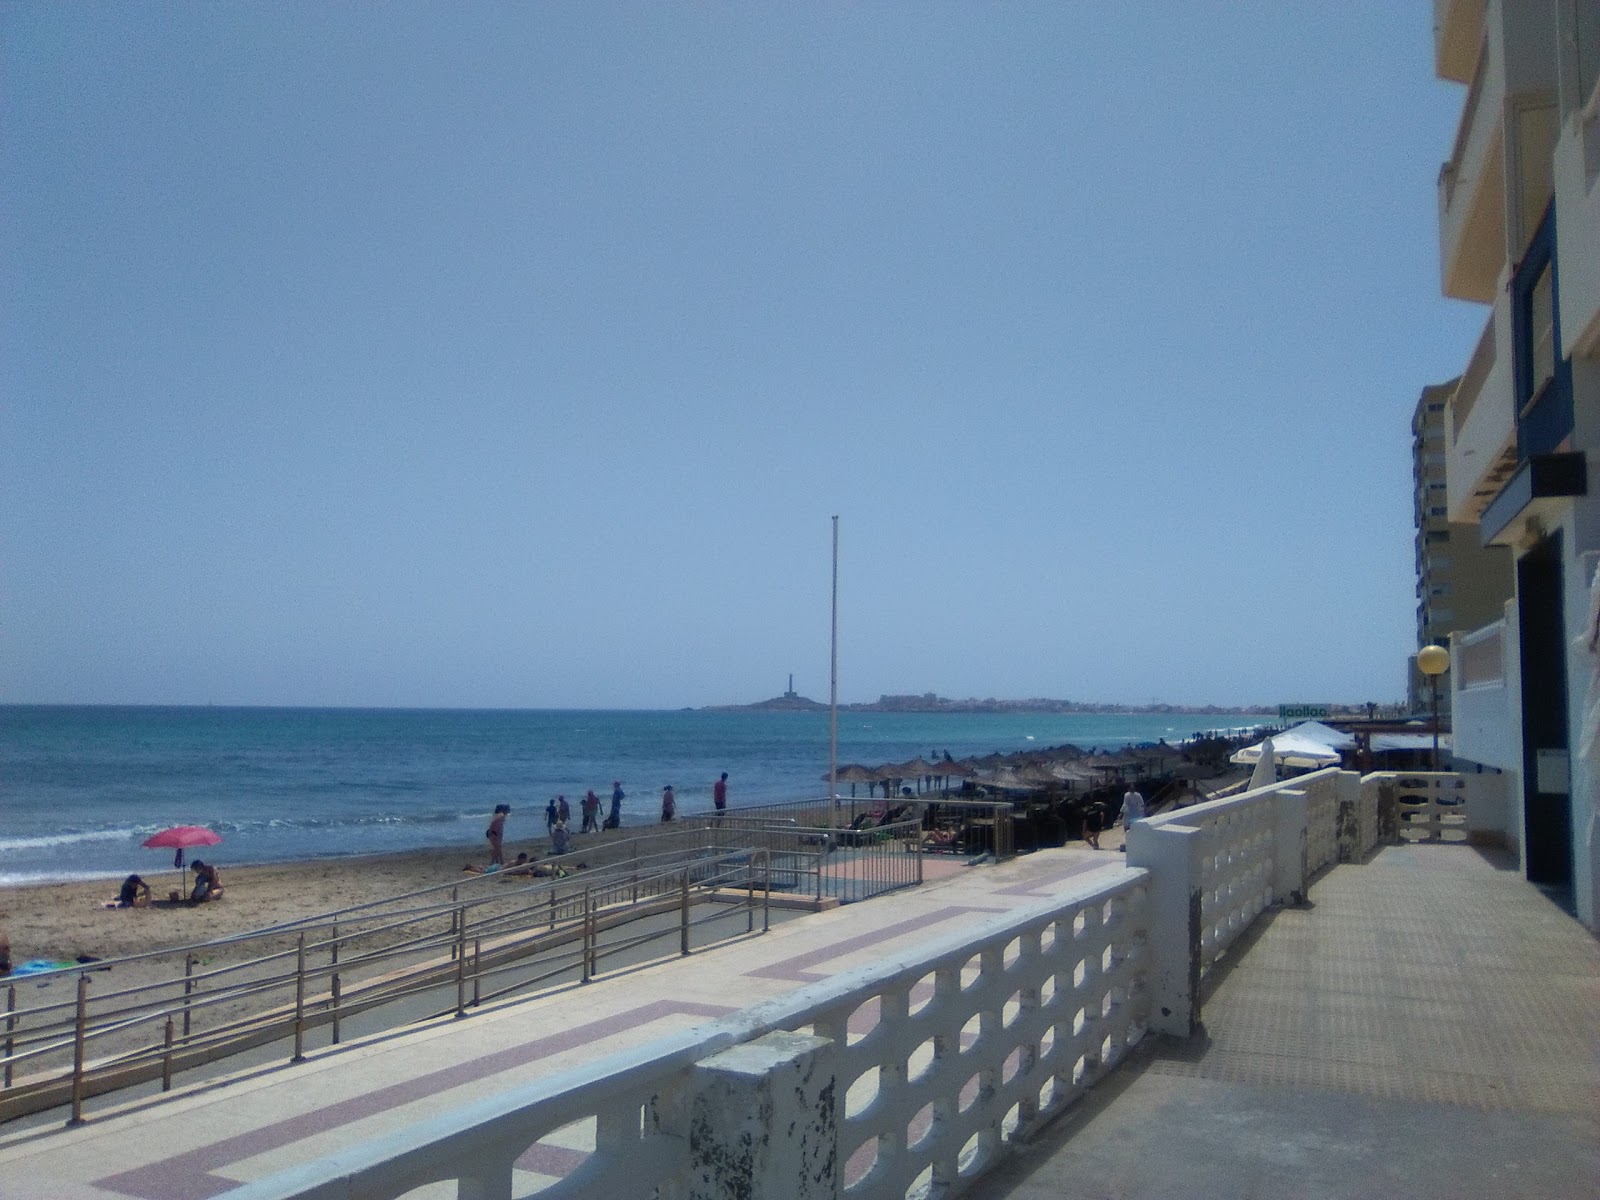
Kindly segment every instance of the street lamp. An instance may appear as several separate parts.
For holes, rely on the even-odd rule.
[[[1433,747],[1432,770],[1439,771],[1439,677],[1450,668],[1450,656],[1448,650],[1438,644],[1431,644],[1419,650],[1416,657],[1417,668],[1430,679],[1432,691]]]

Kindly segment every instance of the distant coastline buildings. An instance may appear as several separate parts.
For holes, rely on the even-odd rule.
[[[1441,413],[1451,554],[1459,526],[1481,547],[1501,548],[1512,561],[1513,593],[1500,612],[1451,636],[1453,748],[1458,769],[1499,773],[1503,785],[1499,810],[1477,814],[1474,825],[1495,824],[1529,879],[1569,902],[1584,925],[1600,931],[1600,823],[1595,819],[1600,759],[1582,756],[1596,664],[1589,591],[1600,557],[1600,514],[1589,464],[1600,447],[1600,0],[1434,0],[1436,74],[1464,86],[1462,114],[1438,182],[1442,291],[1447,296],[1488,306],[1483,331]]]
[[[840,711],[861,712],[967,713],[1096,713],[1220,715],[1276,716],[1278,709],[1273,706],[1192,706],[1155,703],[1147,705],[1126,705],[1039,698],[1008,700],[989,698],[951,699],[930,692],[921,694],[881,695],[877,701],[839,705]],[[829,706],[796,693],[791,673],[787,690],[780,696],[748,704],[709,706],[705,711],[825,711]],[[1347,709],[1335,707],[1338,711],[1356,715],[1367,713],[1367,706],[1354,706]]]

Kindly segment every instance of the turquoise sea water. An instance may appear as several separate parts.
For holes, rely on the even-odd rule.
[[[624,783],[624,825],[651,821],[662,785],[673,783],[684,814],[709,809],[711,785],[721,771],[729,772],[732,805],[823,796],[829,738],[827,714],[769,712],[405,710],[0,706],[0,885],[120,874],[170,865],[171,853],[143,850],[140,841],[169,824],[208,824],[225,842],[202,855],[229,865],[461,844],[481,846],[483,829],[496,803],[512,805],[507,844],[543,832],[543,804],[557,792],[575,803],[590,786],[608,800],[613,778]],[[1186,738],[1199,729],[1254,724],[1253,718],[1162,715],[840,714],[839,761],[871,765],[948,751],[956,757],[1072,743],[1084,748]]]

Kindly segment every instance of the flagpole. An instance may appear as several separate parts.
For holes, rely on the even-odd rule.
[[[832,520],[832,583],[831,630],[829,794],[830,802],[835,809],[839,805],[837,782],[837,668],[838,664],[837,643],[838,548],[838,515],[833,515]]]

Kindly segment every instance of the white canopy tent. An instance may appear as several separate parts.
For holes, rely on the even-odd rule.
[[[1341,751],[1355,747],[1354,738],[1319,722],[1308,720],[1260,743],[1237,751],[1230,758],[1236,764],[1253,765],[1259,762],[1264,748],[1269,742],[1277,763],[1291,768],[1312,769],[1338,765],[1342,759]]]

